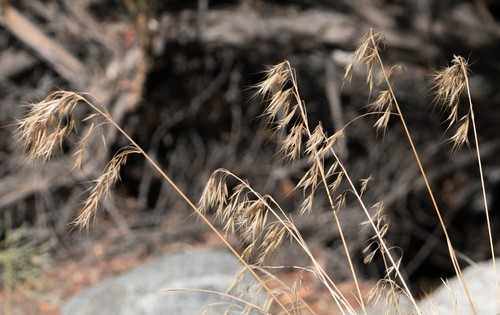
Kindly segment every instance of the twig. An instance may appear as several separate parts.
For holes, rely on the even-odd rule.
[[[64,78],[73,84],[75,88],[80,89],[84,88],[88,80],[87,74],[85,68],[80,61],[66,50],[59,44],[41,32],[39,28],[32,23],[18,11],[9,5],[5,5],[2,9],[4,14],[0,14],[0,23],[21,41],[32,49],[43,59],[53,67],[55,71],[59,73]]]

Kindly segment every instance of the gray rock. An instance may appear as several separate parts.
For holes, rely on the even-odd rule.
[[[106,314],[121,315],[149,315],[164,314],[187,315],[197,314],[206,306],[216,302],[229,301],[218,295],[195,292],[155,292],[162,289],[182,288],[214,290],[220,292],[225,292],[233,278],[241,266],[234,256],[225,251],[204,249],[206,250],[191,250],[173,253],[145,264],[137,268],[116,277],[104,281],[76,295],[68,300],[62,308],[62,315],[102,315]]]
[[[491,260],[483,262],[467,267],[463,272],[464,279],[469,291],[475,308],[476,314],[492,315],[499,314],[499,303],[495,280],[495,274]],[[443,285],[430,295],[428,299],[422,301],[419,305],[424,314],[439,314],[443,315],[452,314],[473,314],[471,307],[465,294],[457,278],[452,278],[446,285]],[[500,276],[500,259],[496,258],[496,270]]]
[[[472,299],[475,308],[476,314],[487,315],[493,315],[500,314],[499,302],[497,294],[495,279],[495,274],[491,260],[469,266],[463,270],[463,275]],[[455,314],[456,315],[464,315],[473,314],[470,304],[457,278],[455,277],[445,282],[447,284],[443,285],[430,294],[428,298],[418,302],[419,308],[422,314],[443,315]],[[412,305],[406,297],[400,296],[400,310],[388,309],[381,300],[380,302],[368,310],[368,315],[385,314],[397,315],[404,314],[414,314]],[[497,273],[500,275],[500,258],[496,258]]]

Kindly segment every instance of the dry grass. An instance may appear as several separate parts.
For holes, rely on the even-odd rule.
[[[384,238],[389,228],[382,201],[370,206],[364,204],[363,195],[374,178],[369,174],[357,184],[336,151],[337,145],[344,137],[347,128],[354,120],[332,135],[328,135],[320,123],[314,126],[310,123],[305,103],[300,96],[296,74],[289,62],[285,61],[268,69],[264,80],[256,86],[256,95],[267,103],[264,114],[271,129],[282,135],[281,153],[286,163],[293,163],[300,159],[307,159],[309,167],[294,188],[304,196],[300,211],[300,215],[313,215],[313,201],[319,196],[327,199],[331,214],[339,231],[348,265],[356,288],[354,294],[358,302],[355,306],[347,298],[314,255],[289,214],[270,196],[259,193],[245,180],[225,169],[216,170],[209,179],[197,207],[159,167],[115,122],[103,106],[94,104],[82,94],[61,91],[51,94],[44,100],[30,106],[28,114],[18,123],[19,144],[23,147],[29,162],[49,160],[55,151],[60,150],[65,137],[74,130],[76,125],[75,108],[81,104],[89,106],[94,113],[85,119],[90,121],[90,126],[75,150],[75,169],[83,168],[87,142],[98,127],[104,123],[112,125],[129,141],[129,145],[116,153],[95,181],[80,212],[74,221],[74,226],[79,229],[87,227],[119,178],[121,169],[130,154],[140,154],[179,194],[199,217],[205,222],[257,280],[254,292],[264,292],[267,297],[261,306],[258,301],[248,301],[239,304],[242,315],[254,311],[264,314],[315,314],[300,295],[300,281],[290,287],[283,285],[268,266],[286,239],[298,244],[311,263],[307,266],[293,266],[313,274],[326,289],[342,314],[367,313],[366,299],[373,301],[384,298],[388,304],[397,305],[401,294],[408,297],[416,314],[422,314],[400,269],[400,261]],[[398,101],[393,90],[392,75],[401,68],[397,66],[386,69],[380,54],[385,44],[382,36],[370,30],[361,41],[346,69],[345,80],[347,85],[359,67],[363,69],[368,91],[379,90],[378,96],[369,106],[370,114],[362,115],[355,120],[371,115],[378,115],[374,128],[380,133],[386,133],[390,119],[398,119],[403,127],[436,212],[436,216],[446,237],[451,262],[469,300],[472,313],[475,309],[462,276],[462,272],[441,214]],[[433,82],[436,88],[436,104],[443,104],[449,126],[460,124],[450,139],[453,151],[459,150],[464,144],[469,144],[468,136],[472,127],[483,188],[485,194],[480,154],[468,81],[468,65],[464,58],[455,56],[451,66],[437,73]],[[372,230],[373,235],[365,251],[365,262],[370,263],[376,254],[382,256],[386,269],[385,276],[373,289],[369,297],[363,296],[339,216],[348,196],[354,197],[367,218],[359,224]],[[238,251],[226,240],[229,234],[239,235],[242,250]],[[469,101],[468,110],[461,116],[459,109],[464,93]],[[208,218],[208,212],[213,212],[221,231]],[[227,179],[238,182],[232,189],[228,188]],[[241,297],[231,289],[236,304],[241,301]],[[491,253],[494,258],[493,239],[489,230]],[[270,282],[280,282],[279,290],[271,288]],[[486,218],[489,227],[487,203],[484,198]],[[236,278],[235,285],[241,283],[241,276]]]

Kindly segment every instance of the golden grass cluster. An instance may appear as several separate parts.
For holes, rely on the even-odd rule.
[[[450,66],[438,72],[434,78],[434,83],[436,87],[436,96],[435,94],[436,103],[441,105],[448,113],[446,119],[449,124],[448,128],[457,123],[461,123],[460,124],[453,135],[449,140],[453,146],[453,152],[457,151],[465,144],[469,144],[468,136],[469,134],[469,123],[473,114],[472,106],[459,118],[460,101],[463,97],[465,93],[470,94],[468,80],[469,69],[468,62],[462,56],[454,56]]]
[[[375,301],[383,297],[388,304],[397,305],[400,293],[406,295],[412,303],[414,313],[422,314],[400,269],[400,262],[383,239],[389,228],[382,201],[370,206],[364,204],[363,195],[373,178],[369,173],[357,186],[336,151],[336,146],[344,137],[345,127],[329,136],[320,123],[312,127],[309,120],[305,103],[300,96],[296,74],[289,62],[285,61],[267,69],[264,80],[256,86],[256,94],[267,104],[264,114],[271,129],[284,136],[281,145],[281,154],[286,162],[291,163],[306,157],[309,166],[295,188],[304,195],[299,211],[303,215],[313,215],[313,201],[319,196],[327,199],[332,217],[339,231],[348,265],[356,287],[354,294],[359,304],[352,305],[329,274],[323,268],[294,224],[293,218],[272,197],[255,191],[248,182],[225,169],[216,170],[210,177],[196,207],[159,167],[114,121],[104,107],[91,102],[82,94],[61,91],[55,92],[42,101],[31,105],[27,115],[18,124],[19,142],[26,152],[29,161],[41,160],[46,163],[56,150],[60,150],[65,137],[76,128],[75,108],[79,104],[86,104],[94,112],[86,119],[91,123],[75,150],[75,168],[82,168],[87,143],[98,126],[104,122],[116,127],[131,144],[115,153],[89,191],[89,195],[74,223],[78,228],[87,226],[98,210],[100,205],[110,194],[113,186],[119,178],[120,170],[130,154],[142,154],[155,170],[174,188],[193,210],[214,232],[258,281],[254,292],[265,292],[268,297],[261,306],[258,301],[244,301],[243,314],[255,311],[264,314],[315,314],[299,294],[300,281],[288,288],[275,277],[269,268],[270,261],[286,239],[298,244],[311,263],[301,269],[314,275],[330,294],[332,299],[343,314],[357,314],[357,309],[366,314],[366,299]],[[385,44],[383,36],[370,30],[361,41],[346,69],[344,84],[349,84],[357,69],[362,69],[369,92],[378,89],[378,95],[369,107],[370,114],[379,116],[374,126],[378,132],[386,132],[391,118],[399,120],[404,129],[435,209],[437,218],[446,237],[452,263],[471,304],[471,312],[476,313],[461,274],[461,269],[438,206],[391,83],[393,72],[400,70],[399,65],[386,69],[380,53]],[[467,142],[471,125],[474,132],[484,196],[484,183],[468,81],[468,63],[463,57],[455,56],[450,66],[438,72],[433,81],[436,92],[436,100],[446,112],[448,125],[460,124],[450,139],[454,151]],[[345,204],[347,195],[354,196],[366,216],[366,222],[359,222],[372,230],[373,235],[365,251],[365,262],[369,264],[375,255],[379,253],[385,262],[386,274],[373,289],[369,297],[362,294],[349,249],[338,214]],[[238,251],[226,240],[229,234],[239,235],[242,250]],[[460,117],[460,100],[466,96],[469,100],[468,110]],[[232,287],[231,292],[235,303],[242,303],[242,297]],[[280,282],[279,289],[272,289],[268,282]],[[228,188],[227,179],[238,182],[232,189]],[[208,218],[212,212],[220,230]],[[494,258],[493,242],[490,231],[491,254]],[[235,284],[239,284],[244,274],[240,274]],[[485,198],[486,217],[489,225],[487,205]]]

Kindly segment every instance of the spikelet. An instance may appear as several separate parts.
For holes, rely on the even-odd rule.
[[[101,205],[106,199],[110,197],[113,186],[120,178],[120,173],[121,167],[125,165],[128,157],[131,154],[138,154],[142,153],[133,146],[128,146],[119,150],[107,164],[103,172],[94,182],[93,188],[89,189],[90,195],[83,204],[83,207],[76,219],[71,223],[75,228],[80,229],[88,225],[91,219],[95,216]]]
[[[470,107],[463,116],[459,118],[459,110],[460,100],[462,96],[468,90],[468,81],[469,67],[467,61],[463,57],[454,55],[451,65],[437,72],[433,80],[435,91],[435,103],[441,105],[443,109],[449,112],[445,120],[448,122],[448,128],[457,123],[459,125],[454,134],[449,138],[449,142],[452,143],[452,152],[458,151],[465,144],[469,143],[468,138],[469,124],[472,113]]]
[[[26,153],[27,161],[32,162],[39,160],[46,163],[52,156],[55,150],[61,148],[64,138],[75,129],[75,124],[74,109],[79,102],[85,100],[81,95],[72,92],[58,91],[51,94],[39,103],[34,103],[29,105],[29,112],[24,118],[18,121],[18,125],[17,132],[20,136],[19,143],[21,147]]]

